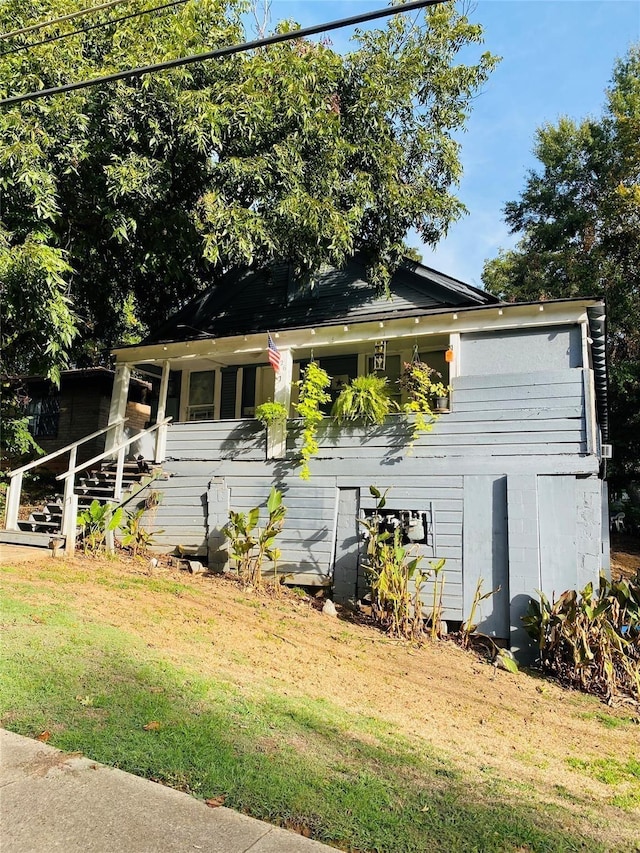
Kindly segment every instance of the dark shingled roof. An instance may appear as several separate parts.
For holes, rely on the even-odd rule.
[[[264,268],[230,272],[217,284],[174,315],[162,326],[146,338],[143,344],[163,343],[197,339],[205,336],[215,338],[288,329],[382,320],[428,314],[445,309],[499,304],[500,300],[485,292],[408,259],[402,262],[392,277],[389,296],[379,292],[365,278],[365,264],[356,256],[342,269],[327,267],[316,274],[312,285],[301,286],[293,278],[290,267],[283,263]]]

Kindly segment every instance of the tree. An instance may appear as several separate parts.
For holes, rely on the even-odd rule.
[[[521,198],[505,206],[505,218],[513,233],[522,235],[516,248],[484,263],[483,282],[489,291],[510,301],[578,296],[605,296],[607,304],[611,437],[616,449],[612,475],[613,485],[619,487],[640,476],[640,43],[615,65],[603,116],[578,122],[563,117],[556,125],[545,125],[537,131],[535,153],[541,166],[529,172]]]
[[[374,280],[383,286],[400,253],[405,232],[412,227],[433,244],[464,209],[451,190],[460,176],[459,148],[451,135],[464,125],[474,95],[496,62],[487,52],[473,64],[457,62],[460,51],[481,41],[481,29],[448,4],[427,9],[420,25],[397,15],[379,29],[356,34],[354,51],[340,56],[329,43],[298,40],[230,57],[0,109],[0,259],[4,310],[2,372],[43,371],[54,377],[69,356],[80,365],[100,362],[115,343],[136,339],[232,266],[287,258],[304,275],[325,262],[340,263],[356,249],[366,252]],[[33,33],[0,42],[0,90],[5,96],[243,41],[242,6],[237,0],[194,0],[169,12],[145,15],[18,52],[10,51],[35,40]],[[5,32],[86,6],[78,0],[5,0],[0,9],[0,31]],[[79,26],[76,19],[37,34],[68,33]],[[96,23],[114,16],[108,9],[81,20]],[[30,328],[41,343],[32,349],[25,341]]]

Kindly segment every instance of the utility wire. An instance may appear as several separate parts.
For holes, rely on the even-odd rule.
[[[303,38],[320,33],[354,25],[397,14],[440,4],[449,0],[411,0],[413,1],[333,21],[274,35],[237,45],[232,45],[210,51],[171,60],[160,63],[129,69],[103,76],[12,96],[0,100],[0,107],[16,104],[41,98],[100,85],[124,79],[135,78],[160,71],[224,57],[275,44]]]
[[[0,52],[1,57],[21,52],[62,39],[68,38],[72,36],[85,33],[95,29],[104,27],[147,14],[164,10],[173,7],[184,4],[190,0],[173,0],[160,6],[146,9],[123,16],[92,24],[70,32],[57,34],[36,42],[21,45],[6,51]]]
[[[8,39],[16,36],[25,34],[88,14],[106,9],[123,3],[130,2],[130,0],[108,0],[110,1],[94,7],[88,7],[77,11],[54,19],[48,20],[6,33],[0,34],[0,40]]]

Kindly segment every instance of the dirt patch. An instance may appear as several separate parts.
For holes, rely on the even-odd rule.
[[[369,626],[323,615],[313,599],[302,600],[291,593],[278,599],[243,590],[237,583],[224,577],[195,576],[170,568],[151,568],[142,563],[77,558],[73,561],[51,560],[14,567],[7,579],[34,605],[58,597],[67,603],[72,589],[74,606],[87,617],[127,630],[181,666],[230,685],[249,696],[261,696],[267,689],[289,697],[324,699],[350,713],[373,717],[387,724],[389,733],[419,739],[462,770],[468,782],[480,793],[489,782],[505,799],[531,800],[549,807],[561,807],[578,832],[599,836],[605,845],[628,841],[632,850],[640,837],[640,808],[622,810],[614,805],[615,788],[593,778],[577,767],[578,760],[627,761],[639,755],[640,712],[637,707],[608,708],[592,697],[563,689],[533,673],[508,674],[447,641],[413,648],[391,640]],[[267,754],[274,746],[267,737],[258,747]]]
[[[631,578],[635,578],[640,571],[640,539],[626,534],[615,534],[612,538],[611,567],[612,576],[615,580],[619,577]]]

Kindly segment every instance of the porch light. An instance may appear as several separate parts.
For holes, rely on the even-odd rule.
[[[452,318],[453,320],[457,320],[458,319],[458,315],[457,313],[453,313]]]
[[[454,354],[452,349],[448,348],[445,352],[445,362],[449,363],[453,362],[454,358]]]

